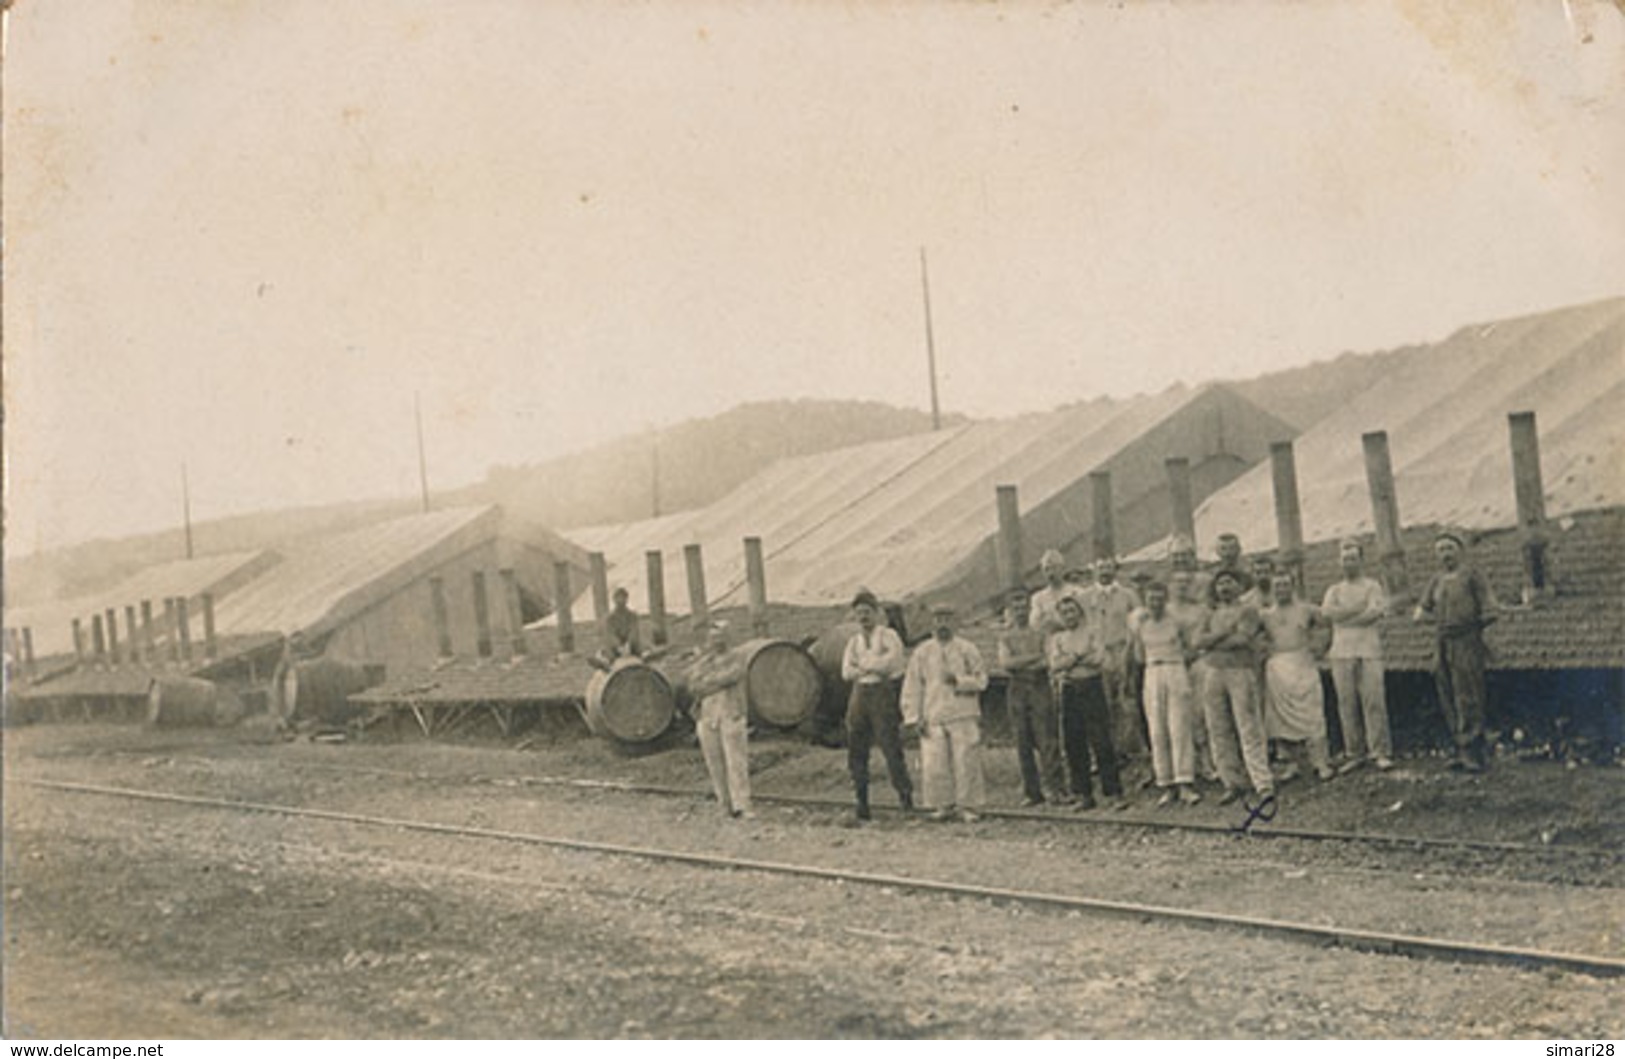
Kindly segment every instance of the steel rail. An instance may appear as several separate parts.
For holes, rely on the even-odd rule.
[[[986,807],[978,811],[983,817],[1111,828],[1213,834],[1237,837],[1271,838],[1402,847],[1545,856],[1553,854],[1602,858],[1617,861],[1625,856],[1625,849],[1559,844],[1538,844],[1503,841],[1404,835],[1393,833],[1326,830],[1286,827],[1259,820],[1245,830],[1227,823],[1064,812],[1022,808]],[[511,779],[516,783],[670,797],[707,799],[713,796],[709,790],[618,780],[602,780],[564,776],[528,775],[511,777],[481,777],[486,780]],[[468,785],[474,781],[416,770],[292,761],[294,767],[321,771],[388,776],[427,782],[446,780]],[[850,809],[849,801],[811,796],[764,793],[757,789],[751,795],[756,802],[811,808]],[[876,805],[873,812],[898,813],[897,807]],[[176,760],[216,761],[209,757],[190,756]]]
[[[344,824],[502,842],[718,869],[797,877],[1021,905],[1043,907],[1246,932],[1370,952],[1462,962],[1495,964],[1529,970],[1552,968],[1602,977],[1625,977],[1625,960],[1596,956],[1312,924],[1080,896],[963,883],[595,841],[303,807],[176,794],[166,792],[45,780],[19,779],[21,785],[63,792],[237,812],[319,820]]]

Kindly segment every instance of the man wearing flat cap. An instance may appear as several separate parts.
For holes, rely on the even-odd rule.
[[[913,787],[902,748],[897,682],[902,677],[906,663],[903,644],[897,632],[879,621],[880,607],[877,598],[866,589],[859,590],[851,605],[860,630],[849,639],[842,658],[842,677],[852,685],[846,718],[848,765],[855,791],[854,824],[871,819],[869,793],[871,748],[879,743],[891,782],[905,811],[913,808]]]

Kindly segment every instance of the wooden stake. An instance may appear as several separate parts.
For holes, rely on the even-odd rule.
[[[430,577],[429,582],[432,613],[437,638],[438,654],[441,660],[453,658],[453,645],[450,627],[448,605],[443,577]]]
[[[749,603],[753,634],[758,637],[768,636],[767,595],[765,577],[765,567],[761,539],[757,537],[746,537],[743,542],[749,593]]]
[[[502,568],[499,573],[504,587],[504,596],[510,639],[510,656],[517,659],[528,653],[524,634],[522,606],[516,572],[513,568]]]
[[[1509,413],[1508,420],[1517,516],[1521,533],[1525,576],[1525,598],[1548,593],[1550,589],[1547,559],[1548,539],[1536,417],[1533,411]]]
[[[217,657],[217,645],[215,625],[214,602],[213,594],[205,591],[201,596],[205,658],[211,661]]]
[[[1395,600],[1408,597],[1410,590],[1407,564],[1401,537],[1400,517],[1387,433],[1380,431],[1362,434],[1362,440],[1374,527],[1388,595]]]
[[[1111,476],[1109,471],[1092,471],[1089,476],[1092,492],[1093,558],[1097,560],[1115,556],[1115,541]]]
[[[606,559],[602,552],[590,552],[589,557],[589,564],[592,594],[599,644],[603,650],[610,651],[613,647],[608,622],[610,606]]]
[[[646,553],[646,578],[652,643],[656,646],[664,646],[668,641],[668,634],[662,551],[649,549]]]
[[[701,545],[695,543],[685,545],[684,552],[691,613],[691,626],[697,642],[703,642],[702,628],[709,620],[709,616]]]
[[[1019,509],[1018,487],[1012,484],[996,485],[996,503],[998,523],[996,558],[999,587],[1004,591],[1023,585],[1024,564]]]
[[[1297,592],[1303,593],[1303,535],[1300,500],[1295,465],[1294,447],[1291,441],[1273,442],[1270,447],[1273,491],[1276,517],[1279,561],[1288,573]]]
[[[476,570],[471,573],[471,581],[476,624],[476,651],[480,658],[492,657],[493,649],[485,572]]]
[[[189,664],[192,660],[189,613],[189,599],[185,596],[177,596],[176,601],[176,616],[179,635],[180,656],[183,664]]]
[[[554,562],[554,607],[558,632],[558,646],[560,654],[572,654],[575,650],[575,641],[573,625],[573,590],[571,582],[571,569],[567,561],[559,560]]]
[[[1171,533],[1185,537],[1195,544],[1196,534],[1190,460],[1184,457],[1170,457],[1164,460],[1169,489],[1171,516]]]

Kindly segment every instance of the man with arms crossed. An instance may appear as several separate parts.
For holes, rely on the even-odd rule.
[[[842,662],[842,677],[852,685],[846,720],[849,769],[855,789],[854,823],[870,820],[869,789],[871,747],[879,742],[891,782],[905,811],[913,808],[913,788],[902,749],[896,681],[904,674],[905,660],[902,640],[894,630],[878,622],[880,610],[877,598],[865,588],[855,595],[852,606],[860,629],[847,643]]]
[[[1393,768],[1389,720],[1386,706],[1383,659],[1378,625],[1389,605],[1381,583],[1363,573],[1363,546],[1355,539],[1344,539],[1338,549],[1343,578],[1326,589],[1320,612],[1332,625],[1332,642],[1328,653],[1344,744],[1344,759],[1339,771],[1347,774],[1370,760],[1378,770]]]

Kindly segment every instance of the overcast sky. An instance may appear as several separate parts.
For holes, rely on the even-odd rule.
[[[1625,291],[1625,17],[1609,3],[1553,0],[1261,3],[660,3],[544,2],[19,0],[8,13],[4,67],[7,549],[24,550],[175,524],[181,461],[189,463],[195,517],[417,490],[412,395],[422,392],[433,482],[443,485],[763,397],[865,398],[927,408],[918,247],[928,248],[943,405],[973,415],[1005,415],[1438,338],[1462,324],[1557,307]]]

